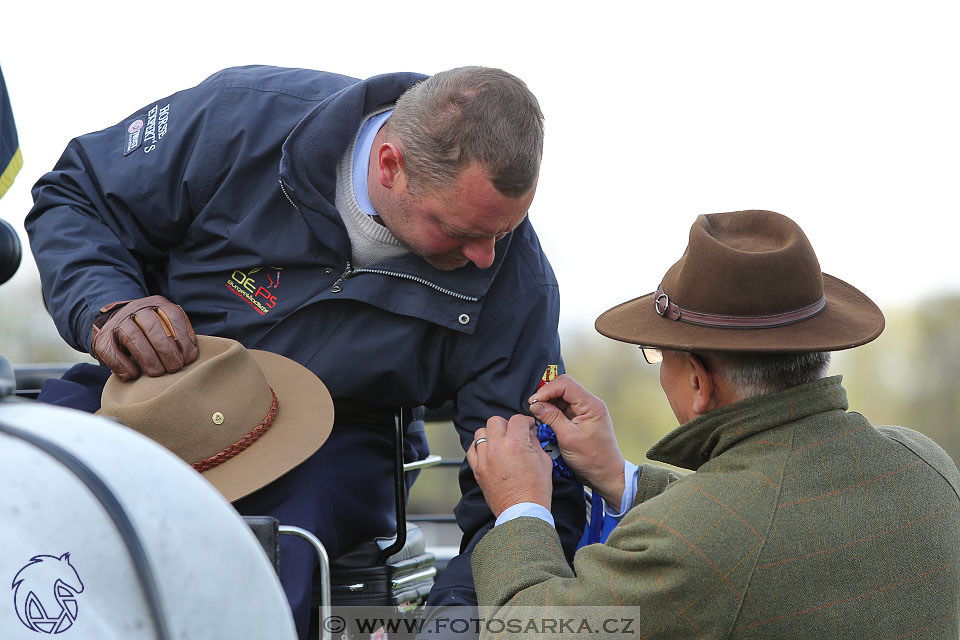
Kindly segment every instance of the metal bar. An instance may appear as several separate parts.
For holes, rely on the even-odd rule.
[[[441,456],[432,454],[421,460],[403,464],[403,469],[404,473],[411,471],[437,466],[442,464],[443,460]]]
[[[424,578],[436,576],[437,572],[436,567],[430,567],[430,568],[396,579],[391,580],[392,587],[394,588],[410,582]]]
[[[321,602],[319,610],[320,619],[319,623],[321,640],[331,640],[331,633],[329,627],[329,621],[331,617],[331,608],[330,565],[328,555],[323,545],[317,537],[307,530],[298,527],[286,525],[279,525],[278,533],[298,536],[309,542],[315,550],[319,560],[321,575]]]
[[[444,523],[456,523],[456,516],[452,514],[413,514],[408,517],[408,521],[413,522]]]
[[[395,441],[394,478],[396,521],[397,534],[395,542],[380,552],[377,559],[377,565],[385,565],[390,557],[404,547],[406,540],[406,516],[403,451],[403,411],[402,407],[396,410],[395,419]]]

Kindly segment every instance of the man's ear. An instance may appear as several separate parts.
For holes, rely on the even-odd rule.
[[[406,188],[406,177],[404,165],[404,157],[402,151],[394,143],[388,142],[381,142],[377,150],[377,175],[380,185],[389,189],[396,187]]]
[[[718,390],[717,381],[713,372],[709,370],[701,357],[693,353],[687,353],[688,377],[692,392],[692,408],[696,415],[701,415],[721,406],[718,396]]]

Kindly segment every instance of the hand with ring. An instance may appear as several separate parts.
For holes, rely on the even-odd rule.
[[[506,509],[521,502],[537,503],[550,510],[552,493],[552,461],[537,441],[535,420],[527,416],[515,415],[508,421],[500,417],[493,417],[488,420],[486,427],[476,430],[474,444],[467,449],[467,459],[488,505],[496,517]]]

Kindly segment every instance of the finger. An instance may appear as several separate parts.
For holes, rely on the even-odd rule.
[[[537,418],[541,422],[549,425],[560,438],[571,430],[580,430],[577,426],[571,422],[567,415],[550,402],[542,401],[531,405],[531,411]]]
[[[501,438],[506,434],[508,422],[504,418],[497,416],[493,416],[487,420],[484,434],[487,438],[492,439]],[[476,435],[474,439],[476,441]]]
[[[467,461],[470,465],[477,483],[482,486],[481,481],[486,462],[486,452],[489,446],[487,440],[487,432],[483,427],[475,431],[473,443],[468,448],[466,454]]]
[[[141,329],[153,348],[165,372],[173,373],[183,368],[184,364],[184,358],[179,346],[173,335],[173,329],[159,314],[160,309],[151,309],[147,308],[139,311],[132,316],[133,319]]]
[[[530,398],[531,404],[531,412],[535,413],[533,407],[541,402],[557,401],[554,407],[562,409],[563,413],[568,419],[573,420],[582,416],[598,416],[606,414],[606,405],[600,398],[591,393],[570,376],[564,374],[552,382],[544,386]],[[564,401],[569,406],[563,407]]]
[[[553,460],[550,456],[544,449],[538,437],[538,430],[535,421],[531,421],[531,425],[527,432],[530,446],[536,451],[537,462],[546,473],[552,474],[553,464]]]
[[[477,479],[477,471],[478,455],[476,450],[476,446],[472,444],[466,449],[466,457],[467,461],[474,473],[475,479]]]
[[[552,398],[549,402],[555,406],[559,410],[569,419],[573,420],[577,415],[576,411],[571,406],[571,405],[561,398]],[[531,402],[531,410],[536,403],[538,402]]]
[[[528,399],[531,404],[538,402],[560,400],[572,406],[593,396],[573,378],[567,374],[563,374],[554,380],[542,386]]]
[[[156,311],[169,334],[176,342],[182,355],[184,365],[195,361],[199,354],[195,332],[189,319],[181,307],[168,301],[163,306],[159,306]]]
[[[528,433],[529,439],[532,445],[538,448],[543,449],[538,437],[539,431],[536,421],[532,421],[528,429]]]
[[[483,488],[480,477],[480,476],[475,469],[473,472],[474,479],[476,483],[480,488],[481,492],[482,495],[483,493]]]
[[[534,440],[536,435],[536,424],[534,419],[528,416],[518,414],[511,417],[507,425],[507,430],[505,435],[510,438],[520,441],[524,441],[528,440],[532,429],[534,434]]]
[[[554,461],[550,456],[537,442],[536,446],[539,450],[538,461],[544,473],[551,476],[553,475],[553,467]]]
[[[481,450],[487,448],[487,432],[485,428],[478,428],[473,435],[473,440],[466,450],[466,456],[467,460],[474,472],[475,479],[479,480],[478,469],[481,464]]]
[[[482,438],[486,438],[486,428],[482,427],[474,432],[473,436],[473,440],[468,448],[468,449],[475,449],[477,441]]]
[[[125,319],[117,326],[115,333],[118,344],[124,348],[143,373],[154,377],[163,375],[166,371],[149,340],[132,316]]]
[[[94,352],[102,363],[109,367],[112,372],[122,380],[127,381],[135,379],[140,376],[140,370],[136,363],[128,357],[116,342],[116,337],[113,331],[99,331],[94,338]]]

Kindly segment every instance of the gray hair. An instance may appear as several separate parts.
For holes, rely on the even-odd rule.
[[[394,136],[404,155],[404,165],[411,191],[432,191],[448,186],[473,162],[479,163],[499,193],[509,197],[521,197],[532,188],[538,175],[543,146],[543,117],[537,100],[523,81],[500,69],[473,66],[458,68],[438,73],[408,89],[399,99],[387,124],[387,131]]]
[[[795,353],[717,352],[700,353],[702,359],[730,385],[732,391],[740,400],[778,392],[825,377],[830,363],[830,352]]]

